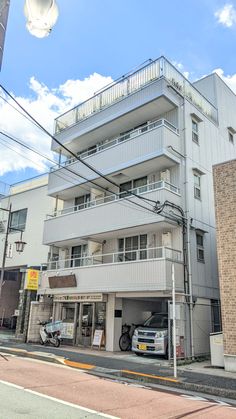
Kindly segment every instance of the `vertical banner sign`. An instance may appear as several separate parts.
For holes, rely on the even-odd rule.
[[[39,270],[29,269],[27,271],[26,280],[26,284],[25,289],[32,290],[37,290],[38,288],[39,274]]]

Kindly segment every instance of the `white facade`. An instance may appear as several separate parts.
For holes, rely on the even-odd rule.
[[[96,318],[96,298],[91,294],[100,293],[100,300],[106,304],[106,349],[117,350],[122,323],[142,322],[153,311],[166,311],[168,302],[171,298],[171,264],[175,265],[177,301],[182,304],[180,329],[185,341],[185,355],[203,354],[209,351],[209,341],[205,338],[212,330],[212,304],[219,299],[216,253],[214,203],[213,196],[212,165],[222,160],[226,160],[236,154],[235,140],[229,139],[230,127],[236,128],[236,97],[215,73],[192,86],[163,56],[140,70],[122,79],[87,101],[56,119],[55,136],[67,150],[53,141],[52,150],[67,157],[67,161],[59,167],[54,167],[49,176],[48,195],[65,201],[63,209],[58,209],[45,221],[43,243],[51,247],[54,258],[48,265],[42,276],[39,293],[53,296],[55,301],[53,314],[55,318],[69,317],[74,322],[73,343],[81,343],[81,339],[77,339],[77,323],[83,328],[84,308],[81,301],[94,306],[91,312]],[[154,210],[166,201],[171,202],[175,207],[166,206],[160,215]],[[74,277],[74,285],[66,288],[66,281],[70,275]],[[69,300],[71,304],[66,315],[62,314]],[[69,150],[80,156],[80,161],[69,154]],[[183,219],[187,227],[183,235]],[[122,189],[132,191],[128,194],[122,193]],[[50,277],[55,285],[50,285]],[[183,210],[182,216],[177,207]],[[99,173],[94,172],[91,167],[95,168]]]

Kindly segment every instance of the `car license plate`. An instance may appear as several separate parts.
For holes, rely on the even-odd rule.
[[[139,344],[139,348],[137,349],[142,350],[146,351],[147,349],[147,345],[143,344]]]

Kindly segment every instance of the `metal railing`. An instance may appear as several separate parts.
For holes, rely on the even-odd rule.
[[[123,99],[129,95],[140,90],[145,86],[163,77],[177,89],[201,111],[216,123],[217,119],[217,109],[190,83],[165,57],[161,57],[129,75],[123,77],[95,95],[77,106],[58,117],[55,121],[55,132],[56,134],[106,108]]]
[[[174,133],[178,134],[178,129],[171,123],[165,119],[158,119],[160,120],[153,121],[146,124],[139,128],[131,130],[131,131],[112,139],[100,142],[92,147],[86,149],[79,153],[76,154],[82,159],[119,144],[125,141],[130,140],[148,131],[164,126],[168,128],[174,132]],[[71,157],[59,165],[52,166],[50,170],[53,171],[58,170],[60,167],[67,166],[77,161],[75,157]]]
[[[56,211],[52,214],[47,216],[47,218],[56,217],[64,215],[69,214],[82,210],[94,207],[99,205],[108,203],[118,201],[123,198],[127,198],[128,196],[133,197],[133,194],[138,195],[149,192],[153,192],[157,190],[166,189],[176,194],[180,194],[180,189],[176,186],[172,184],[162,180],[152,183],[125,191],[120,192],[116,194],[112,194],[77,205]]]
[[[167,247],[155,247],[153,248],[140,248],[136,250],[129,250],[111,253],[91,255],[85,255],[81,257],[61,260],[56,260],[50,261],[43,267],[47,266],[47,270],[56,270],[89,266],[119,263],[133,262],[138,261],[143,261],[155,259],[168,259],[177,262],[182,262],[182,252],[178,250]]]

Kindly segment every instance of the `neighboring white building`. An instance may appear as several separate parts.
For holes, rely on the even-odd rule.
[[[171,270],[172,262],[175,267],[176,298],[178,303],[177,318],[177,346],[183,357],[209,353],[209,333],[219,327],[218,309],[219,292],[216,253],[215,224],[212,172],[212,165],[236,155],[235,139],[236,119],[236,97],[217,75],[213,74],[192,84],[172,65],[163,56],[137,71],[122,78],[80,105],[57,118],[55,128],[55,138],[84,161],[101,172],[106,178],[101,177],[81,162],[71,157],[56,141],[52,141],[52,150],[66,156],[67,161],[59,167],[54,167],[49,176],[48,195],[64,201],[64,208],[55,212],[45,222],[43,243],[51,247],[52,258],[42,276],[39,291],[42,304],[46,296],[50,296],[53,303],[53,317],[64,322],[64,337],[68,338],[68,343],[90,345],[94,330],[101,327],[105,330],[107,350],[119,350],[119,340],[123,323],[141,323],[152,312],[168,312],[172,289]],[[170,202],[159,215],[152,210],[166,201]],[[187,220],[183,231],[182,220]]]
[[[27,328],[27,310],[29,312],[30,300],[36,297],[36,292],[28,292],[24,289],[25,277],[28,268],[33,267],[40,270],[41,265],[48,257],[49,247],[42,244],[43,232],[43,224],[46,216],[54,210],[55,204],[55,199],[47,196],[48,175],[44,175],[12,185],[7,196],[2,197],[0,203],[0,244],[1,270],[7,228],[8,212],[1,210],[1,208],[9,209],[11,203],[11,216],[9,228],[7,255],[5,266],[4,282],[2,288],[2,296],[0,302],[0,321],[2,326],[15,327],[14,315],[16,314],[19,319],[17,326],[17,335],[25,335]],[[26,244],[23,253],[17,253],[14,242],[20,239],[21,233],[16,229],[23,230],[22,239]]]

